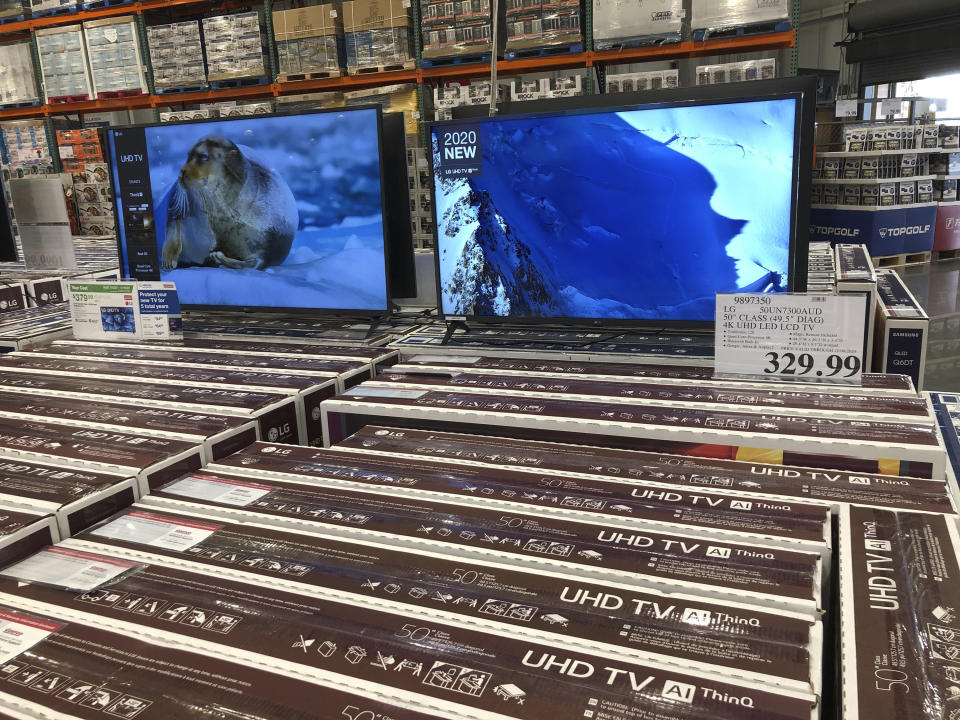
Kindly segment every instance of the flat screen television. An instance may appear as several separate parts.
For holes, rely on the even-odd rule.
[[[107,135],[116,204],[119,252],[126,277],[176,282],[182,305],[189,307],[380,314],[388,311],[387,240],[381,143],[381,113],[378,105],[304,113],[171,123],[108,129]]]
[[[698,327],[714,322],[716,291],[788,292],[805,290],[807,230],[815,87],[807,78],[537,103],[528,114],[461,118],[431,125],[438,287],[442,316],[478,321],[645,325]]]

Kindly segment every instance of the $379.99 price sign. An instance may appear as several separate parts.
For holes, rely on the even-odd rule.
[[[867,296],[856,295],[751,294],[717,294],[716,317],[716,350],[715,371],[718,376],[743,375],[772,379],[793,379],[806,382],[859,383],[863,369],[864,341]]]

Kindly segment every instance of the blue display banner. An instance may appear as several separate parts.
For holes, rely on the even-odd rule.
[[[872,257],[880,257],[905,253],[930,251],[933,247],[937,206],[862,210],[835,208],[811,208],[809,231],[811,241],[828,241],[834,244],[840,242],[866,244]]]

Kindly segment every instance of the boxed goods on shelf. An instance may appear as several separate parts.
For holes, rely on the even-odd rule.
[[[316,72],[326,76],[339,73],[345,62],[343,19],[336,4],[327,4],[273,12],[273,27],[279,62],[278,72],[281,80],[303,79]]]
[[[829,506],[833,513],[850,503],[914,511],[953,514],[953,504],[948,490],[941,481],[885,476],[860,472],[826,471],[807,468],[723,459],[611,449],[551,442],[368,425],[334,447],[332,451],[360,452],[418,460],[437,459],[470,467],[483,466],[521,470],[536,479],[552,476],[546,489],[575,500],[581,491],[592,487],[594,483],[581,483],[583,478],[623,486],[635,497],[644,497],[644,488],[658,487],[668,490],[683,488],[691,491],[708,490],[734,497],[754,497],[776,502],[782,499]],[[503,493],[490,493],[490,497],[509,496]]]
[[[24,14],[26,8],[25,8],[23,0],[0,0],[0,18],[13,18]]]
[[[639,7],[633,3],[622,0],[593,0],[593,31],[595,48],[599,50],[640,45],[680,42],[683,19],[685,15],[682,0],[650,0]]]
[[[701,30],[715,31],[761,24],[776,23],[790,20],[791,6],[789,0],[692,0],[691,13],[691,27],[694,32]]]
[[[25,508],[0,502],[0,566],[16,561],[35,552],[45,546],[58,542],[60,538],[56,517],[48,509]]]
[[[556,2],[547,3],[540,0],[506,0],[506,45],[505,56],[510,59],[520,55],[536,55],[541,50],[549,49],[553,52],[568,45],[571,52],[582,49],[581,15],[580,4],[575,0],[560,0]]]
[[[630,682],[616,671],[627,661],[640,663],[644,674],[661,670],[662,657],[637,655],[614,644],[600,648],[568,647],[563,629],[535,631],[519,634],[493,616],[468,623],[441,616],[412,636],[396,628],[412,629],[410,611],[373,597],[364,605],[317,598],[280,583],[260,583],[253,594],[250,580],[239,580],[234,573],[213,575],[204,568],[174,568],[168,558],[143,554],[146,562],[97,590],[84,594],[36,583],[17,597],[54,612],[65,611],[84,622],[100,622],[122,627],[134,622],[137,629],[201,647],[203,653],[219,649],[225,658],[257,666],[271,659],[295,666],[297,672],[316,681],[330,671],[344,681],[409,696],[428,706],[440,702],[468,718],[482,717],[499,720],[514,717],[505,701],[520,699],[529,712],[575,717],[583,707],[566,708],[581,694],[598,695],[588,707],[603,708],[602,699],[629,697]],[[692,654],[684,646],[706,644],[721,664],[687,661],[687,671],[711,685],[719,680],[766,682],[769,686],[809,691],[809,672],[819,664],[818,625],[787,613],[779,623],[770,613],[735,606],[726,613],[713,603],[702,609],[690,607],[658,619],[654,608],[644,608],[631,620],[638,625],[633,635],[651,638],[669,652],[674,641],[677,655]],[[554,648],[563,643],[562,660],[577,662],[579,690],[546,658],[561,658],[544,644],[552,641]],[[704,616],[703,624],[738,648],[727,654],[693,621],[684,629],[680,614]],[[540,608],[492,599],[484,604],[492,612],[499,605],[534,622]],[[711,623],[710,611],[756,621],[748,630],[723,627],[719,621]],[[132,614],[148,598],[164,605],[160,614]],[[0,581],[0,595],[12,590],[14,581],[34,577],[15,569],[15,578]],[[609,627],[611,618],[578,610],[573,621],[590,618]],[[470,669],[467,680],[450,685],[449,668]],[[782,629],[783,648],[763,636]],[[429,630],[429,637],[456,638],[450,642],[430,643],[419,637]],[[647,595],[651,604],[666,605],[664,597]],[[465,592],[458,587],[441,587],[438,592]],[[674,701],[662,699],[649,704],[667,707]],[[228,614],[215,624],[216,607]],[[119,559],[119,553],[106,553],[103,560]],[[560,614],[554,626],[571,619]],[[507,686],[510,692],[484,691]],[[616,594],[605,601],[612,606]]]
[[[178,111],[160,112],[160,122],[180,122],[188,120],[196,120],[207,119],[215,117],[214,111],[209,108],[191,109]]]
[[[236,78],[258,78],[266,75],[263,52],[263,39],[261,35],[259,13],[255,11],[230,15],[206,17],[202,20],[203,26],[204,45],[207,59],[208,80],[213,81],[229,80]]]
[[[771,58],[710,65],[696,66],[697,85],[721,84],[725,83],[749,81],[761,79],[771,79],[776,77],[776,58]]]
[[[655,90],[667,88],[675,88],[679,86],[679,72],[676,68],[670,70],[608,74],[606,80],[606,91],[611,93],[620,92],[630,92],[648,90]]]
[[[476,55],[478,60],[492,52],[492,8],[490,0],[420,0],[423,49],[423,57],[428,59]]]
[[[147,27],[147,37],[155,87],[159,89],[182,87],[204,86],[207,80],[204,64],[202,60],[203,52],[199,21],[188,21]]]
[[[346,63],[350,72],[381,67],[413,67],[414,49],[412,20],[409,3],[404,0],[347,0],[342,4],[346,51]]]
[[[56,518],[60,538],[67,538],[106,518],[133,503],[138,493],[136,479],[128,474],[112,472],[104,468],[90,470],[57,463],[54,459],[38,461],[26,461],[21,458],[0,456],[0,494],[5,505],[10,508],[19,508],[53,514]]]
[[[504,395],[497,397],[462,390],[367,387],[363,383],[322,404],[325,443],[337,443],[367,423],[396,424],[425,429],[446,429],[497,435],[512,433],[519,437],[586,443],[609,447],[722,457],[927,478],[942,477],[947,457],[933,427],[928,424],[840,420],[779,413],[762,415],[729,410],[680,409],[668,405],[628,407],[609,402]]]
[[[45,97],[48,103],[72,99],[92,99],[94,95],[93,87],[88,68],[87,53],[81,24],[37,30],[35,34],[41,67]]]
[[[79,0],[29,0],[30,10],[35,14],[47,14],[58,11],[68,11],[72,9],[77,8],[80,4]]]
[[[40,101],[32,58],[31,46],[30,42],[0,43],[0,105],[22,104]]]
[[[113,17],[83,23],[84,32],[91,70],[94,92],[99,99],[140,93],[144,95],[148,91],[144,70],[143,54],[138,38],[136,24],[133,19],[124,17]],[[196,57],[191,62],[196,65]]]
[[[407,135],[416,135],[419,131],[419,122],[420,116],[416,84],[397,84],[352,91],[344,93],[344,101],[347,106],[356,105],[381,104],[384,112],[403,112]]]
[[[876,319],[874,366],[878,371],[908,374],[918,389],[922,391],[927,342],[929,331],[929,318],[922,307],[910,292],[897,273],[892,270],[881,270],[877,272]]]
[[[27,299],[25,289],[23,284],[19,282],[4,281],[0,286],[0,314],[15,312],[23,310],[27,307]]]

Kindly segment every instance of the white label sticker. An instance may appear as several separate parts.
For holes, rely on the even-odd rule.
[[[245,507],[273,491],[275,487],[201,475],[191,475],[164,488],[164,492],[177,495],[234,506]]]
[[[418,355],[413,357],[408,361],[409,363],[446,364],[474,364],[480,361],[480,356],[462,356],[452,355],[448,356],[440,355]]]
[[[0,610],[0,664],[4,664],[15,657],[29,649],[53,633],[65,626],[59,623],[39,619],[7,611]]]
[[[348,391],[344,396],[361,397],[381,397],[388,398],[417,399],[428,393],[428,390],[418,390],[402,389],[382,387],[373,387],[365,385],[361,385]]]
[[[221,528],[219,525],[181,521],[140,512],[131,512],[118,519],[92,530],[91,534],[122,541],[130,542],[179,551],[184,551],[201,542]]]
[[[863,365],[866,299],[864,295],[825,295],[746,293],[718,293],[716,303],[715,344],[715,371],[717,376],[743,375],[779,381],[788,380],[835,383],[860,384]]]
[[[883,118],[898,114],[902,111],[902,101],[894,99],[881,100],[879,115]]]
[[[330,17],[332,18],[336,18],[338,17],[338,13],[337,10],[334,9],[330,11]]]
[[[41,583],[81,591],[90,591],[136,566],[138,563],[57,547],[49,547],[5,569],[2,575],[24,581]]]
[[[857,100],[836,100],[835,116],[839,118],[846,117],[857,117],[859,104]]]

